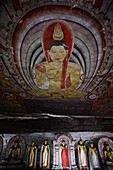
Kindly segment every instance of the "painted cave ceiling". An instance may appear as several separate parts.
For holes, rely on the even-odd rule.
[[[12,127],[18,125],[17,130],[21,127],[30,129],[36,129],[34,121],[38,121],[38,130],[49,130],[51,131],[57,129],[76,130],[74,131],[83,130],[95,130],[104,130],[112,131],[113,119],[113,37],[113,0],[75,0],[77,1],[69,0],[16,0],[4,0],[0,2],[0,116],[4,129],[8,129],[5,125],[5,119],[9,119],[6,126],[11,125],[10,120],[21,119],[25,121],[21,123],[13,122]],[[25,125],[27,121],[31,123],[27,123],[27,127]]]

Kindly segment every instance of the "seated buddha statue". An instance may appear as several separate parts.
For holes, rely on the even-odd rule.
[[[78,88],[80,79],[84,80],[84,76],[83,71],[80,65],[75,63],[69,62],[69,48],[67,44],[63,41],[64,35],[61,27],[60,24],[56,24],[54,31],[53,36],[54,41],[50,42],[47,49],[47,57],[46,57],[48,61],[43,62],[39,63],[34,66],[32,71],[33,79],[38,89],[34,90],[31,90],[31,93],[38,96],[42,97],[46,97],[65,98],[85,96],[85,92],[77,89]]]
[[[107,164],[112,164],[113,166],[113,152],[107,143],[106,142],[105,147],[103,150],[105,162]]]
[[[10,163],[14,162],[12,163],[17,163],[21,162],[21,149],[18,143],[18,141],[15,141],[14,144],[10,149],[8,154],[8,158],[3,159],[2,162],[10,162],[8,163],[12,162]]]

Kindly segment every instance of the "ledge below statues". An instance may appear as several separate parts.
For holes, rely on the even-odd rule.
[[[7,162],[6,164],[6,162],[2,162],[1,164],[0,162],[0,169],[25,169],[25,163],[21,162],[17,162],[15,163],[11,162]]]

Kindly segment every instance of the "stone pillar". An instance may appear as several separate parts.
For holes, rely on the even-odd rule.
[[[70,146],[70,155],[71,165],[71,169],[76,169],[77,170],[78,169],[76,163],[75,156],[74,143],[73,141],[72,144]]]
[[[58,169],[59,167],[59,161],[58,148],[59,150],[58,145],[55,144],[55,142],[53,142],[53,168],[51,169]]]

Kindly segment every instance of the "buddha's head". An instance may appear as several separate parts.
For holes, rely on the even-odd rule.
[[[14,143],[14,147],[17,148],[18,144],[18,141],[15,141]]]
[[[45,29],[43,33],[43,45],[45,54],[45,58],[46,56],[48,62],[64,62],[67,60],[68,61],[72,51],[73,43],[73,36],[72,31],[70,27],[67,22],[61,21],[54,21],[56,22],[51,22]]]
[[[93,145],[94,146],[92,142],[90,145],[93,149]]]
[[[33,140],[31,144],[33,147],[35,143],[34,142]]]
[[[83,142],[81,138],[80,137],[79,144],[82,145],[83,143]]]
[[[109,149],[110,149],[108,144],[106,144],[106,150],[109,151]]]
[[[65,146],[65,140],[62,140],[62,145]]]
[[[54,62],[63,62],[66,58],[68,55],[68,47],[66,43],[62,41],[57,40],[52,42],[51,42],[48,47],[48,58],[50,59]]]
[[[47,141],[46,139],[44,142],[44,143],[46,146],[48,142]]]

